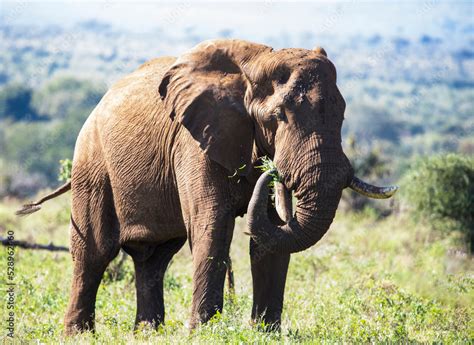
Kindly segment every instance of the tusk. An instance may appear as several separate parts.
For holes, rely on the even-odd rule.
[[[380,187],[375,186],[367,183],[354,176],[350,182],[349,187],[353,190],[363,195],[371,198],[380,199],[384,199],[389,198],[395,194],[399,187],[395,185],[394,186]]]
[[[274,182],[275,200],[275,207],[280,219],[287,223],[290,221],[293,216],[292,201],[291,194],[286,188],[283,183],[279,182]]]

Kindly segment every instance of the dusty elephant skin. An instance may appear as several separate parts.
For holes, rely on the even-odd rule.
[[[137,305],[136,325],[142,322],[158,325],[164,322],[163,277],[169,261],[188,239],[192,251],[194,268],[191,326],[207,321],[222,308],[226,265],[236,217],[249,212],[250,252],[254,294],[252,320],[266,322],[271,330],[279,328],[287,270],[291,253],[303,250],[315,244],[327,231],[334,217],[343,189],[354,184],[353,170],[341,147],[341,128],[344,116],[345,102],[336,85],[336,71],[323,48],[274,50],[270,47],[240,40],[216,40],[203,42],[179,58],[166,57],[149,61],[114,85],[103,98],[85,123],[78,137],[74,155],[71,182],[35,203],[27,205],[20,213],[30,213],[39,209],[41,202],[72,189],[71,244],[74,272],[70,299],[65,321],[67,335],[93,328],[96,293],[106,267],[122,248],[133,257],[136,273]],[[274,160],[284,187],[292,191],[298,200],[294,216],[284,223],[268,201],[268,174],[261,175],[255,168],[264,154]],[[389,197],[394,190],[372,189],[371,196]],[[357,190],[363,194],[368,185],[357,179]],[[291,212],[284,212],[286,219]]]

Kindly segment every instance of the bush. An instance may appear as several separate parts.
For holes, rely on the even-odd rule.
[[[448,154],[423,159],[418,161],[413,168],[410,169],[404,177],[402,183],[402,194],[413,212],[417,215],[422,215],[435,220],[454,220],[469,237],[471,244],[471,250],[473,250],[473,244],[474,220],[473,216],[474,204],[474,158],[453,154]]]
[[[69,182],[71,178],[72,164],[72,160],[67,158],[59,161],[60,165],[60,170],[58,178],[59,181]]]

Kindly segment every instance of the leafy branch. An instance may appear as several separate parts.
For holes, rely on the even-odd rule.
[[[67,182],[70,181],[71,177],[72,164],[72,160],[68,159],[64,159],[59,161],[60,165],[60,171],[58,176],[58,180],[61,181]]]

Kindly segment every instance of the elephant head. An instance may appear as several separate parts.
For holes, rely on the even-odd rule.
[[[260,154],[272,157],[285,188],[293,191],[298,200],[295,215],[284,225],[278,226],[269,221],[267,211],[269,174],[263,174],[257,183],[248,209],[249,229],[257,243],[271,244],[271,250],[290,252],[301,251],[315,244],[327,231],[333,219],[344,188],[350,186],[355,190],[372,197],[386,197],[394,193],[395,187],[379,188],[366,184],[354,176],[352,168],[342,149],[341,140],[341,128],[344,118],[345,102],[336,85],[336,70],[323,49],[284,49],[275,51],[271,47],[239,40],[215,40],[202,43],[178,59],[165,74],[159,87],[159,93],[171,117],[183,125],[209,157],[233,173],[247,175],[251,168],[252,151],[255,144]]]

